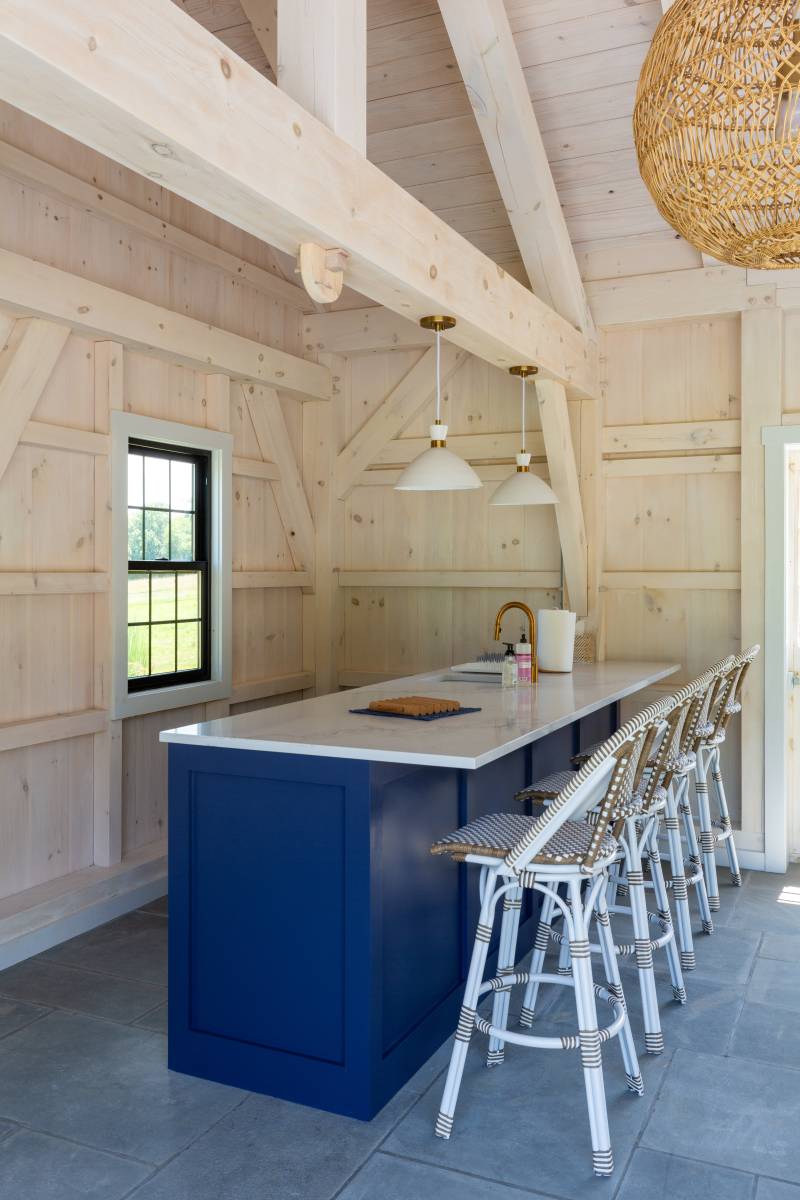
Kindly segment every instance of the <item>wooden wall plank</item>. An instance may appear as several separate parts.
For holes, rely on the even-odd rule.
[[[0,480],[3,475],[59,358],[69,336],[69,330],[63,326],[35,318],[16,321],[0,352]]]

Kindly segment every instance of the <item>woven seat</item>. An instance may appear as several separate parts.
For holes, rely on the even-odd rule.
[[[571,756],[570,761],[576,769],[584,765],[599,748],[604,744],[602,740],[594,743]]]
[[[535,818],[519,814],[500,813],[485,815],[438,840],[431,848],[432,854],[449,854],[461,860],[468,855],[505,858],[516,844],[533,826]],[[564,821],[532,862],[581,865],[586,857],[595,831],[589,824],[583,821]],[[617,840],[609,833],[605,833],[600,843],[598,857],[603,858],[616,853]]]
[[[516,793],[515,799],[519,801],[531,800],[535,802],[539,802],[556,798],[564,789],[574,777],[574,772],[570,770],[562,770],[551,774],[522,789]]]

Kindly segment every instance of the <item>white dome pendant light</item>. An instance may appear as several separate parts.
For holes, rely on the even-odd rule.
[[[506,506],[521,506],[559,503],[552,489],[540,478],[530,471],[531,454],[526,451],[526,378],[537,373],[538,367],[527,365],[521,365],[509,368],[510,374],[517,376],[521,379],[521,451],[516,457],[516,472],[500,484],[489,501],[491,505]]]
[[[468,463],[446,447],[447,426],[441,422],[440,340],[442,331],[453,328],[456,323],[454,318],[446,316],[431,316],[420,319],[420,326],[435,331],[436,367],[436,389],[435,422],[430,426],[431,446],[405,468],[395,486],[395,490],[410,491],[454,491],[482,488],[482,483],[478,475]]]

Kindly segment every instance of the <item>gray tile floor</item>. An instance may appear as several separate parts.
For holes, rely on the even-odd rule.
[[[505,1065],[489,1072],[482,1065],[479,1037],[470,1055],[453,1137],[444,1143],[432,1133],[448,1052],[445,1046],[369,1125],[168,1072],[166,1065],[166,901],[157,902],[0,974],[0,1200],[347,1200],[523,1200],[527,1197],[715,1200],[800,1200],[800,867],[784,877],[747,874],[741,891],[722,886],[723,909],[713,938],[698,937],[698,970],[687,978],[688,1006],[671,1003],[664,963],[659,963],[667,1052],[641,1060],[647,1095],[640,1099],[625,1091],[616,1045],[605,1048],[606,1080],[617,1171],[609,1182],[592,1178],[581,1076],[575,1055],[509,1048]],[[572,1024],[565,991],[553,989],[540,1027],[562,1030]],[[637,1033],[640,1007],[633,967],[626,962],[623,978]]]

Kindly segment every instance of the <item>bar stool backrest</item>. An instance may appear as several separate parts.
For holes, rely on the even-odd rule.
[[[652,724],[662,719],[667,703],[663,700],[648,707],[627,722],[598,748],[562,791],[533,823],[531,827],[506,856],[505,866],[517,874],[525,869],[566,821],[583,819],[592,809],[599,808],[597,819],[593,826],[592,840],[582,866],[587,872],[594,863],[615,811],[632,796],[640,757]]]
[[[688,710],[682,729],[680,743],[680,751],[684,754],[690,754],[696,750],[699,739],[698,730],[707,723],[710,709],[717,693],[721,678],[726,675],[735,663],[735,656],[728,656],[715,664],[695,680],[697,690]]]
[[[760,651],[760,645],[754,644],[735,657],[732,665],[721,680],[717,695],[714,700],[711,710],[714,727],[712,737],[724,732],[731,718],[741,708],[741,697],[745,678],[752,662]]]

